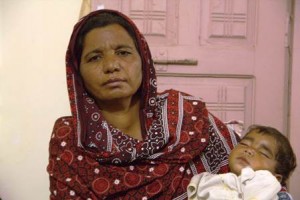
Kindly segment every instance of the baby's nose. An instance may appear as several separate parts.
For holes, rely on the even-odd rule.
[[[246,148],[244,152],[245,155],[249,157],[250,157],[254,156],[255,152],[256,151],[250,148]]]

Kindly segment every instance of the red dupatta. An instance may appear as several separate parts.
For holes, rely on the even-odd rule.
[[[49,148],[50,154],[48,169],[50,176],[50,183],[51,199],[186,199],[186,187],[193,175],[204,171],[208,171],[216,173],[228,171],[228,155],[230,151],[237,142],[236,135],[228,130],[226,126],[213,116],[209,114],[204,104],[199,99],[175,90],[169,90],[157,95],[155,70],[147,42],[130,19],[117,11],[107,10],[100,10],[92,13],[81,19],[75,26],[70,41],[66,57],[67,81],[72,116],[58,119],[55,124]],[[144,140],[140,141],[130,137],[106,122],[93,98],[86,91],[78,71],[79,66],[75,50],[75,44],[80,30],[87,20],[102,12],[108,12],[123,17],[134,28],[137,41],[138,50],[142,58],[143,79],[141,87],[141,108],[140,113],[142,121],[142,133]]]

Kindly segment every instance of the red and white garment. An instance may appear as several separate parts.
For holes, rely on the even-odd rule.
[[[70,41],[66,57],[67,81],[72,116],[59,118],[55,123],[49,147],[50,156],[47,170],[50,176],[50,199],[145,199],[187,199],[186,189],[193,175],[203,172],[222,173],[228,172],[228,154],[238,141],[238,136],[227,128],[223,123],[208,112],[204,104],[200,99],[178,91],[170,90],[158,94],[156,86],[156,76],[150,52],[147,43],[142,35],[137,29],[131,20],[119,12],[110,10],[99,10],[87,15],[75,25]],[[108,123],[103,117],[94,99],[86,91],[78,71],[79,66],[74,47],[81,27],[88,19],[102,12],[109,12],[121,16],[131,24],[135,31],[138,49],[142,59],[143,79],[141,87],[141,108],[140,112],[142,127],[143,142],[130,137]]]

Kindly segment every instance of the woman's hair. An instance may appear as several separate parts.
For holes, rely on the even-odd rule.
[[[275,168],[275,173],[282,175],[282,179],[281,183],[284,187],[285,186],[287,180],[296,167],[297,166],[296,161],[296,157],[289,141],[283,134],[276,129],[271,127],[259,125],[253,125],[249,127],[246,135],[252,131],[256,131],[261,134],[270,136],[274,138],[276,142],[277,149],[277,153],[276,154],[275,159],[277,162]]]
[[[107,26],[113,24],[117,24],[123,27],[128,33],[134,42],[136,48],[139,53],[140,54],[138,46],[135,32],[132,26],[127,20],[120,16],[113,13],[104,12],[102,13],[97,14],[99,15],[94,16],[87,20],[87,21],[83,26],[79,32],[75,46],[75,50],[76,56],[78,60],[78,63],[80,63],[81,55],[82,54],[84,38],[88,32],[95,28],[99,28]]]

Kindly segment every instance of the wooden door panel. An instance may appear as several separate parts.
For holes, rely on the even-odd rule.
[[[270,125],[284,131],[284,115],[287,101],[285,95],[285,56],[284,51],[286,38],[284,30],[286,26],[286,12],[287,0],[260,1],[256,0],[93,0],[93,10],[100,8],[107,8],[120,10],[134,20],[145,36],[149,44],[157,71],[159,89],[174,88],[194,95],[203,97],[210,109],[224,121],[235,119],[245,122],[245,126],[255,123]],[[177,81],[172,82],[175,76]],[[275,85],[276,91],[272,90]]]
[[[208,108],[214,115],[218,116],[221,120],[225,122],[234,121],[239,121],[243,124],[243,128],[247,127],[252,123],[253,89],[254,82],[253,77],[249,76],[249,77],[232,78],[228,77],[213,77],[198,75],[193,74],[189,76],[185,75],[175,76],[171,74],[167,75],[159,76],[157,81],[158,89],[160,92],[171,88],[186,92],[190,94],[201,98],[206,104]]]

